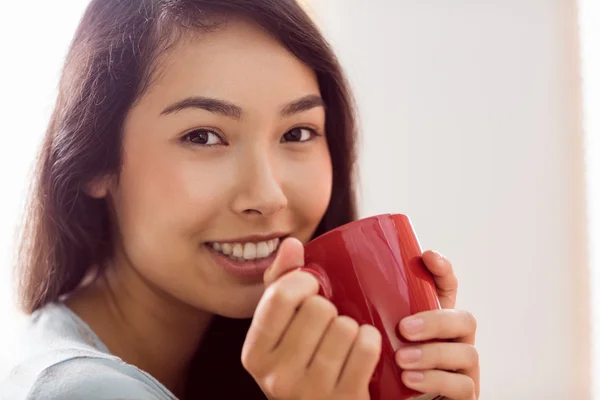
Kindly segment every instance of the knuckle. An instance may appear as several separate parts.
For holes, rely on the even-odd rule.
[[[293,383],[288,374],[280,373],[273,373],[264,379],[262,386],[268,394],[272,397],[276,399],[288,399],[293,397],[296,393]]]
[[[281,278],[266,288],[263,298],[274,307],[297,307],[302,300],[309,296],[312,292],[316,293],[318,289],[318,282],[313,276],[308,273],[300,271],[295,271]]]
[[[479,364],[479,354],[475,346],[469,344],[468,347],[468,351],[466,352],[467,356],[467,361],[469,366],[474,366]]]
[[[477,329],[477,320],[473,313],[472,313],[468,311],[463,311],[464,318],[466,322],[472,331],[475,332]]]
[[[307,299],[303,307],[307,307],[312,313],[327,317],[329,319],[333,319],[338,315],[338,311],[335,305],[331,302],[321,296],[313,295]]]
[[[316,296],[314,297],[318,297],[322,312],[324,314],[330,319],[335,319],[338,315],[338,310],[336,306],[331,302],[320,296]]]
[[[335,319],[332,326],[332,330],[338,335],[344,338],[350,339],[354,339],[359,331],[360,327],[357,321],[349,317],[345,316],[340,316]]]
[[[241,358],[241,362],[243,367],[250,373],[255,376],[259,376],[261,372],[261,363],[259,357],[255,357],[252,351],[246,348],[243,348]]]
[[[264,295],[272,306],[276,308],[293,306],[296,300],[291,292],[282,284],[282,283],[278,282],[268,287]]]
[[[475,399],[475,384],[473,380],[470,378],[468,376],[463,385],[463,389],[461,398],[468,400]]]
[[[319,284],[319,283],[315,276],[308,272],[300,270],[294,272],[294,273],[298,280],[301,280],[303,285],[307,285],[313,288],[317,288],[318,290]]]
[[[374,327],[370,325],[364,325],[359,327],[359,338],[356,343],[357,349],[362,354],[367,357],[373,356],[378,356],[381,348],[381,335],[379,331]]]
[[[242,365],[247,371],[252,373],[255,369],[255,364],[252,359],[249,352],[248,351],[243,349],[241,356],[241,363]]]

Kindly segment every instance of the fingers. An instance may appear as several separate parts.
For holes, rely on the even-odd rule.
[[[265,272],[264,279],[266,289],[257,307],[242,350],[242,364],[250,371],[256,371],[260,369],[257,360],[263,358],[275,348],[301,303],[308,297],[317,293],[319,288],[317,280],[310,274],[298,271],[282,277],[278,279],[280,275],[290,269],[304,264],[303,244],[295,238],[288,238],[281,243],[276,259],[271,267]],[[264,367],[266,363],[259,364]]]
[[[284,334],[283,338],[275,350],[276,358],[292,363],[303,370],[307,367],[313,356],[322,338],[331,322],[337,317],[338,313],[336,308],[331,302],[320,296],[313,295],[303,302],[303,303]]]
[[[367,388],[379,360],[381,352],[382,340],[380,332],[375,327],[368,325],[364,325],[359,328],[359,332],[348,357],[337,386],[341,393],[356,395]]]
[[[259,302],[242,350],[242,362],[245,368],[252,373],[259,375],[263,368],[269,367],[264,359],[274,350],[302,302],[307,298],[318,293],[319,287],[317,280],[310,274],[302,271],[297,271],[284,276],[268,287]]]
[[[332,391],[337,383],[349,352],[359,332],[359,324],[354,320],[345,316],[339,316],[332,322],[324,336],[314,356],[309,365],[308,372],[309,377],[313,379],[317,386],[315,393],[326,393]]]
[[[435,339],[451,339],[465,343],[474,344],[476,330],[477,326],[475,317],[470,312],[459,310],[448,309],[446,310],[435,310],[419,313],[402,320],[400,324],[400,332],[405,339],[412,341],[423,341]]]
[[[429,370],[427,371],[404,371],[402,374],[403,383],[410,388],[423,393],[435,393],[454,400],[477,400],[477,395],[474,380],[470,377],[466,375],[450,372],[438,370]]]
[[[438,393],[455,400],[467,400],[476,399],[479,394],[479,358],[478,353],[474,346],[475,335],[477,326],[474,316],[469,312],[458,310],[434,310],[417,314],[403,320],[400,325],[400,333],[409,341],[427,341],[439,339],[453,340],[451,342],[429,343],[403,349],[396,354],[396,361],[403,370],[403,379],[407,380],[406,385],[418,391],[429,393]]]
[[[436,369],[452,371],[465,371],[477,366],[479,363],[479,356],[477,351],[473,345],[462,343],[443,343],[430,343],[412,347],[407,347],[402,349],[396,353],[396,362],[403,370],[419,370]]]
[[[297,238],[289,237],[284,240],[280,245],[275,259],[272,265],[265,271],[264,278],[265,287],[266,286],[270,285],[285,273],[290,270],[304,265],[304,248],[302,244]]]
[[[446,258],[437,252],[431,251],[425,251],[422,256],[423,261],[428,270],[432,273],[437,288],[437,292],[442,308],[454,308],[458,289],[458,281],[453,269],[451,262]]]

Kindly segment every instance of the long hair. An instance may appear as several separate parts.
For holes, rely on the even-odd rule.
[[[356,218],[353,179],[356,132],[353,102],[345,77],[337,59],[327,42],[303,9],[293,0],[92,0],[82,18],[69,49],[60,80],[57,100],[39,153],[21,235],[16,271],[19,301],[23,310],[30,313],[76,289],[92,266],[102,267],[112,254],[113,230],[106,201],[87,197],[84,188],[94,178],[119,173],[122,161],[122,137],[124,121],[129,110],[145,92],[160,71],[160,57],[186,37],[207,33],[217,28],[229,17],[245,17],[260,25],[299,59],[315,71],[327,110],[326,119],[327,138],[333,167],[333,186],[330,204],[314,235],[316,236]],[[196,360],[210,358],[229,369],[234,362],[240,370],[240,380],[244,380],[239,361],[239,350],[248,321],[234,321],[221,318],[214,323],[204,342],[218,345],[203,345]],[[218,366],[199,373],[200,365],[195,376],[217,375]],[[255,398],[250,393],[252,384],[249,379],[247,388],[239,387],[245,398]],[[233,398],[224,395],[224,387],[216,388],[219,398]],[[216,380],[202,378],[204,389]]]

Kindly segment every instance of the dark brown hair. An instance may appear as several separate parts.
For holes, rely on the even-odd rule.
[[[124,120],[130,108],[142,95],[160,71],[160,60],[179,41],[217,29],[228,17],[241,17],[255,21],[298,58],[316,72],[322,96],[327,106],[326,124],[327,138],[333,166],[333,190],[331,202],[315,234],[320,234],[354,219],[356,214],[353,187],[353,168],[355,160],[355,124],[352,99],[341,68],[333,52],[304,10],[293,0],[92,0],[85,13],[76,32],[67,56],[59,86],[58,97],[42,145],[34,176],[18,258],[19,298],[22,308],[29,313],[74,290],[92,266],[102,266],[111,255],[112,231],[107,202],[88,197],[83,190],[92,179],[110,174],[118,174],[122,159],[122,132]],[[239,330],[237,339],[240,349],[244,322],[221,319],[217,321],[205,341],[228,343],[233,361],[239,364],[239,349],[226,332]],[[212,376],[218,376],[218,367],[211,365]],[[249,392],[244,392],[241,386],[245,398],[252,398]],[[220,391],[218,398],[230,398]],[[227,359],[222,351],[217,358]],[[213,356],[207,352],[201,358]]]

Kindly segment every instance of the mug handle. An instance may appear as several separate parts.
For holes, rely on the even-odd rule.
[[[319,265],[315,263],[310,263],[302,267],[299,267],[298,269],[309,273],[315,277],[319,283],[320,287],[319,291],[319,295],[324,296],[327,300],[331,300],[333,296],[333,292],[332,290],[331,283],[325,270]]]

